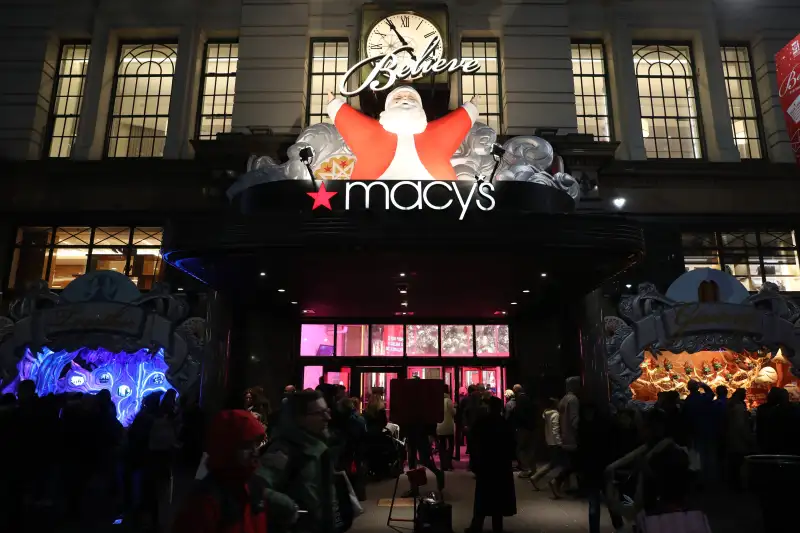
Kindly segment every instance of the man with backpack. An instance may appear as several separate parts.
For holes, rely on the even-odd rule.
[[[173,533],[267,533],[267,525],[265,512],[267,493],[262,480],[254,475],[259,465],[259,449],[265,438],[264,427],[246,410],[227,410],[219,412],[212,422],[207,440],[207,475],[198,482],[194,492],[185,502],[173,525]]]

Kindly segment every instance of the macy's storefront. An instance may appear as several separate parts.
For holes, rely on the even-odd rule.
[[[332,122],[310,125],[283,153],[250,157],[246,171],[238,176],[227,192],[231,208],[218,218],[206,217],[175,219],[166,234],[164,259],[217,290],[208,318],[215,360],[206,364],[204,394],[221,402],[235,398],[245,386],[261,384],[274,393],[290,383],[312,388],[322,381],[346,385],[353,394],[365,395],[395,377],[442,378],[454,393],[472,383],[484,383],[499,394],[514,381],[537,387],[543,379],[551,382],[549,394],[559,394],[563,376],[583,371],[588,386],[607,396],[603,347],[602,296],[595,290],[602,282],[636,262],[643,254],[641,229],[617,215],[574,213],[582,193],[595,193],[590,184],[576,180],[550,142],[538,136],[519,136],[502,140],[490,126],[480,123],[474,101],[429,122],[417,82],[374,93],[385,99],[383,112],[375,119],[332,97],[327,110]]]

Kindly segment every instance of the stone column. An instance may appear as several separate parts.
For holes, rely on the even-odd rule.
[[[752,60],[755,70],[758,98],[761,103],[761,109],[767,154],[771,162],[780,163],[794,163],[795,159],[792,151],[780,102],[776,75],[775,54],[789,42],[797,33],[784,30],[763,30],[756,34],[752,42]]]
[[[584,398],[602,407],[609,405],[609,389],[606,350],[605,346],[604,301],[602,290],[598,288],[584,297],[582,312],[580,316],[580,344],[583,390]]]
[[[94,20],[89,60],[77,136],[71,155],[72,159],[81,160],[94,160],[101,159],[105,156],[104,152],[112,91],[114,90],[114,78],[119,60],[118,54],[119,44],[116,35],[99,15]]]
[[[214,290],[208,297],[206,320],[206,333],[207,343],[202,368],[200,402],[207,415],[225,407],[226,393],[229,371],[232,321],[232,305],[226,295]]]
[[[713,16],[707,16],[701,31],[694,36],[693,43],[698,99],[702,120],[706,151],[705,155],[710,161],[727,162],[740,162],[740,155],[734,140],[728,103],[727,92],[721,55],[719,34]]]
[[[604,45],[607,62],[611,108],[615,139],[620,142],[616,155],[616,159],[633,160],[642,160],[646,159],[642,127],[642,123],[637,84],[632,56],[633,45],[630,28],[617,9],[608,9],[604,35]]]
[[[167,135],[164,151],[164,159],[189,159],[193,157],[194,153],[189,141],[194,135],[196,120],[195,106],[199,105],[200,83],[204,44],[204,36],[198,24],[192,23],[182,28],[179,36],[178,53],[172,84]]]
[[[306,87],[310,2],[302,0],[287,2],[283,0],[248,0],[242,7],[242,25],[239,43],[239,57],[236,84],[235,102],[232,121],[233,131],[246,131],[250,127],[270,127],[275,134],[299,133],[303,124]]]
[[[572,75],[568,4],[567,0],[550,0],[543,2],[536,0],[519,0],[502,6],[503,61],[506,131],[507,135],[531,135],[536,127],[547,127],[558,128],[561,133],[577,132],[577,122]]]

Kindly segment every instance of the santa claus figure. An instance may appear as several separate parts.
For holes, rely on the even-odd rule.
[[[331,94],[327,110],[338,131],[357,159],[351,180],[456,180],[456,174],[450,160],[478,117],[478,110],[473,100],[445,116],[429,123],[423,110],[421,98],[416,90],[408,86],[400,86],[387,95],[385,109],[376,120],[361,113]]]

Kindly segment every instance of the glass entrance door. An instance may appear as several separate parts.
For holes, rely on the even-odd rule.
[[[461,385],[465,387],[482,384],[495,396],[499,396],[503,394],[505,386],[501,367],[461,367]]]
[[[366,409],[370,399],[373,394],[382,394],[386,408],[388,417],[390,409],[390,386],[391,380],[396,379],[400,376],[400,369],[394,368],[363,368],[357,370],[357,375],[354,375],[354,388],[358,384],[358,392],[362,402],[362,409]]]
[[[449,387],[451,398],[453,398],[455,386],[455,371],[454,367],[431,367],[413,366],[408,368],[407,375],[409,379],[419,378],[420,379],[442,379],[447,386]]]

